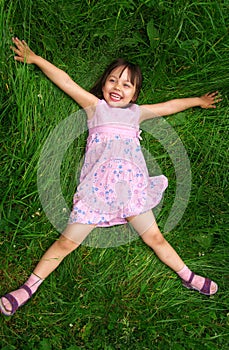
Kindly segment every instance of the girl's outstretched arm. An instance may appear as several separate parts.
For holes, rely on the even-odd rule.
[[[13,38],[12,40],[15,45],[14,47],[11,47],[15,54],[15,60],[21,62],[25,62],[29,64],[34,64],[38,66],[48,78],[62,90],[71,97],[83,108],[89,108],[94,106],[98,103],[98,98],[81,87],[73,81],[67,73],[60,69],[55,66],[48,61],[37,55],[31,50],[24,40],[21,41],[17,38]]]
[[[216,108],[216,103],[220,102],[223,99],[219,98],[218,91],[214,91],[216,92],[206,94],[200,97],[196,97],[177,99],[172,100],[162,103],[147,105],[141,105],[141,122],[147,119],[152,119],[150,118],[156,117],[167,116],[172,114],[177,113],[192,107],[211,108]]]

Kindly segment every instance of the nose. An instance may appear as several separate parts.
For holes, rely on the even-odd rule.
[[[120,91],[120,83],[118,81],[115,85],[115,89]]]

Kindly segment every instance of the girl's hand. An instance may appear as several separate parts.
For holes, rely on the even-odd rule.
[[[22,41],[17,38],[12,38],[12,40],[15,45],[16,46],[11,47],[11,48],[14,52],[16,55],[14,58],[16,61],[23,62],[30,64],[34,63],[34,59],[36,56],[36,55],[29,47],[23,39]]]
[[[219,98],[218,91],[216,91],[212,93],[208,93],[200,97],[200,107],[203,108],[216,108],[216,105],[214,105],[222,100],[223,99]]]

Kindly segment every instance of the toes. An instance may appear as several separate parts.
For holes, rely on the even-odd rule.
[[[7,301],[8,303],[7,299],[2,297],[0,300],[0,313],[1,313],[7,316],[10,316],[12,312],[12,306],[11,309],[8,309],[7,306]],[[6,301],[6,303],[4,303],[3,299],[7,300]],[[9,305],[10,307],[10,304]]]
[[[211,295],[215,294],[218,290],[218,285],[214,282],[211,283],[210,291]]]
[[[1,302],[2,300],[2,305],[7,312],[11,312],[12,311],[12,307],[8,300],[6,298],[2,297]]]

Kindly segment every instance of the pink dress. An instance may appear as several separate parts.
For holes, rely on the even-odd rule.
[[[140,137],[139,125],[140,109],[138,105],[132,104],[124,108],[110,107],[105,100],[99,100],[93,118],[88,121],[89,137],[88,135],[85,158],[80,177],[80,183],[74,196],[73,203],[73,208],[69,219],[69,223],[95,224],[99,227],[104,227],[127,223],[126,218],[143,213],[158,205],[168,184],[167,178],[164,175],[149,177],[148,171],[139,141]]]

